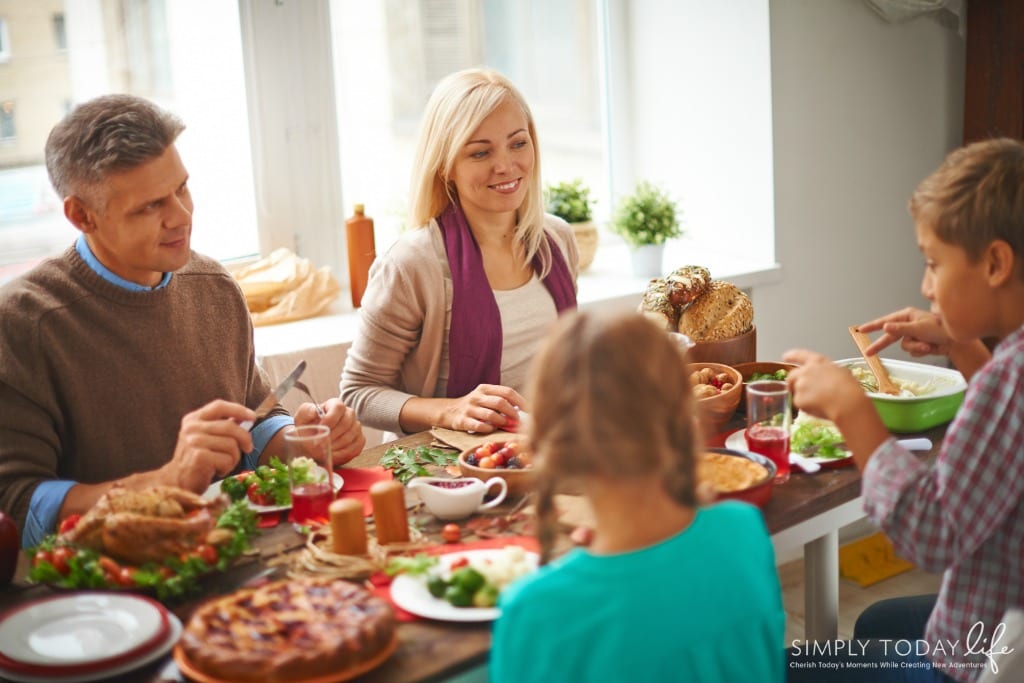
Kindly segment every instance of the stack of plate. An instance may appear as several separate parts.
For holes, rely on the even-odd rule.
[[[182,623],[158,602],[140,595],[103,592],[83,592],[62,596],[47,597],[12,609],[0,616],[0,677],[23,683],[75,683],[98,680],[127,672],[151,662],[166,654],[181,636]]]

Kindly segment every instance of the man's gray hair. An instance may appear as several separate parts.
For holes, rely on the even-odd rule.
[[[90,194],[109,174],[134,168],[161,155],[177,138],[186,125],[177,116],[140,97],[122,94],[100,96],[76,106],[50,133],[45,146],[45,160],[51,182],[61,199],[73,194]]]

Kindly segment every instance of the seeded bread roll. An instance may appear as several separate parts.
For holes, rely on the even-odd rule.
[[[667,281],[656,277],[650,281],[644,293],[638,311],[653,321],[659,326],[669,331],[676,331],[679,319],[678,309],[670,302]]]
[[[688,265],[672,271],[665,279],[668,286],[668,295],[670,302],[680,310],[684,309],[706,291],[712,280],[708,269],[702,266]]]
[[[678,331],[689,336],[694,342],[718,341],[734,337],[747,332],[753,324],[753,307],[751,301],[741,290],[731,283],[713,279],[705,293],[696,299],[679,317]]]

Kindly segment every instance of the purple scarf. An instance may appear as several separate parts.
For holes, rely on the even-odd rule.
[[[451,320],[448,342],[449,356],[449,377],[447,385],[447,396],[452,398],[464,396],[482,383],[500,384],[501,356],[503,339],[500,312],[483,267],[481,252],[458,201],[450,204],[437,219],[443,235],[452,280],[453,292]],[[549,235],[546,235],[552,258],[551,268],[543,283],[551,295],[558,313],[576,307],[576,297],[572,278],[560,250]],[[535,254],[532,265],[536,273],[540,271],[540,256]]]

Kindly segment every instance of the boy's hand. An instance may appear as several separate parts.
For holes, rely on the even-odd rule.
[[[938,316],[930,312],[909,307],[881,317],[858,326],[861,331],[867,333],[882,329],[884,333],[865,350],[865,355],[874,355],[897,341],[901,341],[901,348],[915,357],[930,355],[948,355],[951,341]]]

